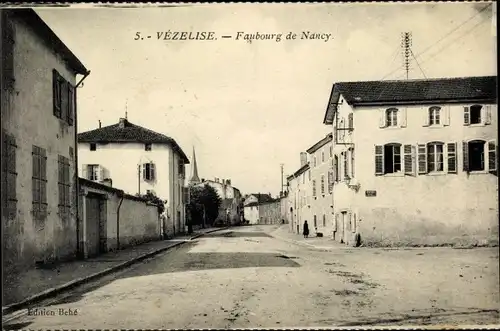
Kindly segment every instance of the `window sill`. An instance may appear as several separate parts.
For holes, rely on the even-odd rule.
[[[428,125],[427,127],[431,129],[441,129],[445,127],[445,125],[441,124],[436,124],[432,125]]]
[[[387,126],[385,127],[380,128],[382,129],[391,130],[402,129],[406,127],[398,126]]]
[[[483,127],[487,124],[483,123],[476,123],[472,124],[472,123],[470,124],[465,126],[472,127]]]
[[[479,171],[472,171],[466,172],[470,175],[478,175],[489,174],[490,172],[486,170],[483,170]]]
[[[403,177],[406,175],[402,172],[398,172],[396,173],[387,173],[382,175],[382,177]]]
[[[441,171],[434,171],[436,172],[431,172],[427,173],[427,175],[432,176],[442,176],[448,174],[447,172]]]

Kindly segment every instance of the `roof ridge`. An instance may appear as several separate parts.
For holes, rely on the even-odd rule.
[[[334,84],[362,83],[367,83],[376,82],[380,83],[387,82],[402,83],[409,82],[428,81],[430,82],[451,80],[470,79],[488,78],[497,77],[497,75],[483,75],[481,76],[465,76],[453,77],[431,78],[427,78],[405,79],[399,79],[383,80],[385,79],[377,80],[369,80],[347,81],[341,81]]]

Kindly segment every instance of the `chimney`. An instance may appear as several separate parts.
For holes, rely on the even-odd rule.
[[[227,185],[231,186],[231,180],[229,179],[227,180],[226,181]]]
[[[101,121],[100,120],[98,121],[99,127],[100,129],[101,127]]]
[[[111,178],[107,178],[103,180],[102,184],[106,185],[107,186],[112,187],[112,180]]]
[[[307,153],[305,152],[301,152],[300,155],[300,161],[301,167],[304,166],[307,162]]]
[[[126,122],[127,124],[127,119],[123,118],[120,118],[119,121],[119,128],[125,128]]]
[[[205,179],[203,178],[201,178],[201,182],[205,182]]]

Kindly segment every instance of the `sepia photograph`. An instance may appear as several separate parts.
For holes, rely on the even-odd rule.
[[[2,330],[181,329],[369,329],[377,328],[500,329],[497,65],[497,2],[341,2],[239,3],[128,2],[116,3],[7,3],[0,5],[1,109]]]

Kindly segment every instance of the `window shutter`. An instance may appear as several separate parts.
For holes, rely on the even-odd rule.
[[[142,166],[143,180],[147,180],[148,179],[147,174],[147,164],[143,164]]]
[[[493,140],[488,142],[488,166],[489,172],[495,173],[497,170],[497,150],[496,141]]]
[[[487,125],[491,124],[491,105],[485,105],[487,106],[483,107],[484,111],[484,124]]]
[[[88,174],[88,166],[87,164],[83,164],[82,167],[82,178],[87,179],[89,179]]]
[[[150,163],[150,164],[151,180],[155,180],[156,176],[155,168],[155,164],[154,163]]]
[[[61,91],[60,93],[61,97],[61,109],[60,118],[64,120],[65,121],[67,121],[68,117],[69,104],[68,95],[68,86],[69,84],[61,77],[58,78],[61,79],[61,83],[60,87]]]
[[[105,177],[103,176],[105,175],[104,170],[105,170],[103,166],[99,166],[98,173],[98,179],[99,181],[103,181]]]
[[[60,106],[60,102],[59,95],[60,97],[59,88],[59,79],[57,71],[54,68],[52,72],[53,73],[52,77],[53,83],[53,114],[57,117],[59,118],[60,116],[61,111]]]
[[[385,109],[381,109],[380,111],[379,109],[379,127],[381,128],[385,128],[386,126],[386,111]]]
[[[409,175],[413,175],[413,160],[412,149],[412,145],[404,145],[404,170],[405,174]]]
[[[450,124],[450,106],[446,106],[442,108],[441,120],[443,124],[443,126],[449,126]]]
[[[405,128],[407,124],[407,109],[408,108],[404,107],[399,110],[401,111],[398,111],[398,115],[400,116],[399,123],[400,123],[400,127]]]
[[[353,113],[349,113],[348,117],[348,121],[349,129],[351,129],[352,131],[353,127]]]
[[[464,125],[469,125],[470,123],[470,108],[466,106],[465,108],[464,106]]]
[[[456,143],[448,143],[447,146],[447,159],[448,173],[457,173],[457,161]]]
[[[465,141],[464,140],[462,144],[463,162],[463,171],[465,172],[469,172],[469,165],[468,148],[468,143]]]
[[[427,172],[427,156],[426,145],[424,144],[418,144],[418,173],[421,174],[426,174]]]
[[[383,146],[381,145],[376,145],[375,148],[375,175],[383,175],[384,173],[384,163]]]
[[[431,112],[430,108],[424,108],[425,111],[423,113],[423,126],[426,127],[430,125],[430,120]]]
[[[74,91],[74,87],[72,85],[68,83],[68,100],[69,104],[67,118],[68,123],[71,127],[73,125],[73,121],[75,112],[75,106],[76,100]]]

